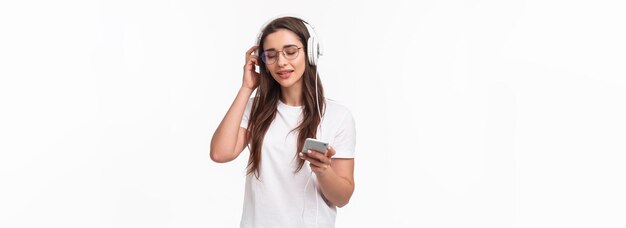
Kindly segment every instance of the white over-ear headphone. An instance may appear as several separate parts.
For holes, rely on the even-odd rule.
[[[292,17],[300,19],[306,27],[309,34],[309,37],[307,41],[307,55],[310,66],[316,66],[318,62],[319,56],[323,55],[323,50],[313,26],[304,20],[297,17],[291,16],[281,16],[284,17]],[[267,25],[276,19],[280,18],[282,17],[277,17],[279,18],[274,18],[264,24],[261,28],[256,40],[256,45],[260,45],[263,34],[263,30],[267,27]],[[260,50],[263,47],[259,47]]]

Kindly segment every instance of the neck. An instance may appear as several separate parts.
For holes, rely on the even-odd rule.
[[[281,101],[287,105],[292,106],[301,106],[303,105],[302,92],[302,83],[297,83],[292,86],[288,88],[282,87],[281,90]]]

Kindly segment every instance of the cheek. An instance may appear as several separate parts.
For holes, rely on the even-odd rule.
[[[306,64],[299,64],[296,71],[300,78],[301,77],[303,76],[306,69]]]
[[[307,64],[305,60],[305,58],[303,58],[299,60],[297,64],[298,71],[304,72],[306,68]]]

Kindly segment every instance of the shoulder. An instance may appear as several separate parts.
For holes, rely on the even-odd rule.
[[[323,114],[334,119],[339,119],[352,118],[352,113],[350,109],[345,105],[335,100],[326,98],[326,102],[325,113]]]
[[[330,111],[344,113],[350,113],[350,111],[348,107],[338,101],[331,99],[327,98],[326,101],[326,109]]]

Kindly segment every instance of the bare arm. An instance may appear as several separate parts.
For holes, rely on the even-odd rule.
[[[258,47],[253,45],[246,53],[246,63],[244,66],[244,73],[242,86],[239,91],[234,101],[216,130],[213,135],[210,146],[210,156],[213,161],[220,163],[228,162],[234,160],[243,150],[248,140],[246,137],[247,130],[239,126],[242,120],[246,105],[250,97],[252,92],[258,85],[258,77],[260,76],[255,70],[255,64],[258,64],[258,57],[252,54]]]
[[[247,130],[239,126],[243,117],[244,110],[252,91],[242,87],[225,116],[213,135],[210,148],[210,156],[213,161],[220,163],[228,162],[234,160],[240,154],[247,143],[246,134]]]

